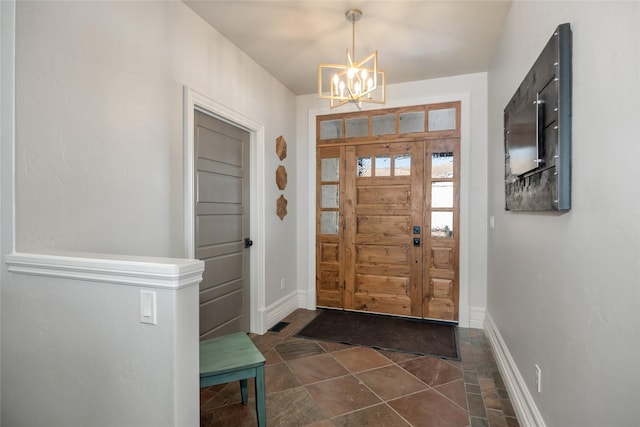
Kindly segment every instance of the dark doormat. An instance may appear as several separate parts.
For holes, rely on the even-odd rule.
[[[329,341],[374,348],[449,359],[459,360],[455,325],[434,321],[403,318],[383,315],[335,310],[323,310],[320,314],[300,331],[296,336],[306,338]]]

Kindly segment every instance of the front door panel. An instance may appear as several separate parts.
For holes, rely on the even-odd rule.
[[[413,226],[422,223],[422,143],[404,144],[377,144],[346,147],[346,165],[345,214],[346,232],[345,247],[349,249],[345,261],[345,308],[350,309],[411,316],[422,316],[422,246],[413,246],[413,239],[421,236],[413,234]]]

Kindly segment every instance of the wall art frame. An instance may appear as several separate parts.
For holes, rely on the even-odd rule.
[[[571,125],[572,105],[572,35],[569,22],[558,26],[550,39],[504,110],[505,188],[505,211],[554,211],[565,212],[571,210],[571,162],[572,140]]]

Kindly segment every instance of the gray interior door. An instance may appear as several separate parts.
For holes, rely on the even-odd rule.
[[[200,286],[200,339],[207,339],[233,332],[248,331],[250,326],[249,293],[249,261],[250,251],[245,246],[245,238],[249,238],[249,146],[250,136],[248,132],[196,110],[195,115],[195,234],[195,256],[205,262],[205,268]]]

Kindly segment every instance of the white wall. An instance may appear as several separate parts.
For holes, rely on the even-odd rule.
[[[23,252],[45,249],[176,257],[184,256],[183,193],[183,85],[187,84],[209,98],[264,125],[265,133],[263,188],[252,189],[263,194],[264,206],[252,206],[252,214],[261,221],[265,232],[265,294],[263,306],[296,292],[295,238],[296,226],[296,181],[292,178],[283,193],[277,189],[274,170],[284,163],[291,178],[296,175],[295,96],[181,2],[19,2],[17,9],[17,102],[16,184],[17,198],[16,248]],[[275,139],[282,134],[288,142],[288,157],[281,163],[275,152]],[[276,215],[276,200],[282,193],[290,202],[287,216],[283,222]],[[285,289],[280,289],[281,279],[285,279]]]
[[[263,193],[265,206],[252,206],[252,214],[262,222],[266,237],[263,265],[268,266],[261,293],[267,306],[297,292],[295,280],[296,184],[292,179],[284,193],[290,202],[289,214],[283,222],[275,215],[275,201],[282,192],[275,187],[275,167],[284,162],[291,176],[296,176],[295,96],[181,2],[151,2],[21,2],[17,3],[16,46],[16,172],[16,247],[19,252],[59,251],[90,252],[177,258],[184,256],[183,191],[183,85],[187,84],[224,106],[265,126],[264,188],[251,189]],[[142,353],[180,351],[181,342],[168,343],[166,339],[182,340],[187,321],[147,334],[131,316],[137,311],[138,294],[116,286],[109,289],[70,279],[34,278],[7,273],[3,262],[2,293],[2,416],[11,424],[89,424],[136,425],[145,417],[156,425],[191,425],[179,417],[185,406],[175,402],[168,407],[165,398],[179,389],[182,379],[156,377],[163,367],[144,363]],[[13,139],[3,121],[13,114],[13,101],[5,98],[6,69],[10,70],[14,62],[4,63],[14,31],[4,25],[6,7],[2,1],[2,85],[2,255],[13,250],[12,185],[14,181],[11,158]],[[186,299],[162,298],[163,314],[174,320],[170,309],[184,310],[187,299],[194,306],[191,312],[197,314],[197,295]],[[47,380],[41,391],[27,389],[37,383],[22,374],[27,362],[38,365]],[[83,393],[102,381],[104,400],[83,408]],[[275,139],[281,134],[287,139],[289,157],[282,163],[275,154]],[[132,356],[141,358],[130,366],[112,366],[127,356],[125,346],[136,343]],[[113,368],[120,388],[100,380]],[[197,392],[181,401],[197,412]],[[128,387],[153,387],[153,391],[129,394]],[[76,385],[65,390],[65,382],[75,376]],[[21,348],[30,356],[20,365]],[[111,345],[101,343],[105,328]],[[45,422],[47,411],[60,417]],[[21,413],[29,399],[31,414]],[[92,412],[101,419],[85,421]],[[116,314],[126,315],[127,320],[115,319]],[[197,354],[197,343],[187,356]],[[18,412],[7,412],[5,402]],[[101,356],[106,372],[99,371]],[[89,357],[84,362],[77,359],[86,353]],[[285,289],[280,289],[281,278],[285,278]]]
[[[202,261],[142,257],[87,256],[67,253],[63,256],[46,254],[13,254],[6,257],[11,274],[3,286],[3,307],[2,406],[0,410],[2,424],[8,426],[192,426],[199,423],[198,362],[198,311],[193,309],[198,300],[198,285],[204,265]],[[142,290],[156,294],[156,324],[140,323],[140,294]]]
[[[392,85],[387,86],[387,103],[383,106],[372,104],[371,108],[417,105],[455,100],[462,100],[462,138],[461,235],[460,326],[482,327],[486,303],[486,288],[487,178],[486,148],[487,144],[487,73],[472,74]],[[298,262],[298,277],[302,302],[312,308],[315,304],[315,124],[315,116],[337,111],[330,111],[326,100],[319,100],[316,95],[306,95],[297,98],[297,129],[299,173],[297,179],[299,192],[297,209],[299,217],[298,234],[299,257]],[[349,111],[349,105],[339,111]]]
[[[15,21],[15,2],[4,1],[0,3],[0,256],[2,257],[13,250],[13,198],[14,108],[15,82],[14,75],[15,51],[14,47]],[[8,277],[8,270],[4,262],[0,262],[0,368],[2,364],[2,339],[2,294],[1,290]],[[1,388],[0,389],[0,404],[2,403]]]
[[[511,7],[489,75],[489,215],[495,216],[495,229],[490,232],[488,242],[488,315],[494,322],[534,403],[547,426],[636,426],[640,424],[638,411],[640,323],[637,313],[640,301],[640,63],[640,2],[545,2],[515,1]],[[568,21],[573,29],[573,137],[572,210],[562,215],[504,212],[502,111],[557,26]],[[534,363],[542,368],[542,394],[535,392]]]
[[[17,9],[17,193],[17,249],[21,251],[47,249],[183,257],[183,85],[187,84],[201,93],[265,125],[266,159],[264,168],[266,213],[255,207],[255,215],[264,215],[269,239],[278,238],[280,257],[272,255],[267,264],[279,287],[281,277],[286,276],[293,286],[295,266],[284,264],[279,258],[294,257],[295,209],[282,222],[275,214],[275,200],[280,194],[275,184],[275,169],[280,162],[275,153],[275,140],[280,134],[287,138],[290,158],[284,161],[290,174],[295,176],[295,164],[289,160],[295,155],[295,96],[181,2],[57,2],[19,2]],[[295,195],[295,181],[284,191],[291,201]]]

